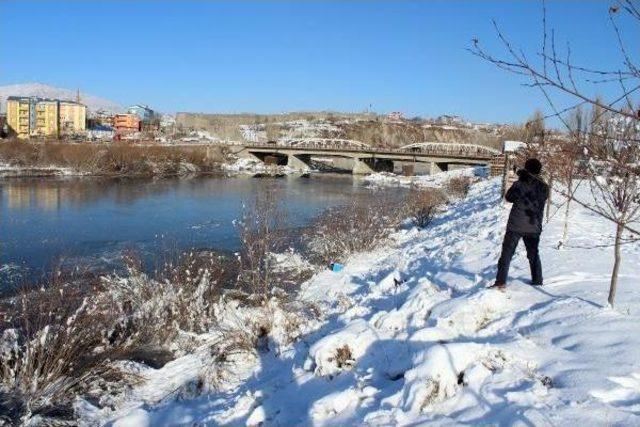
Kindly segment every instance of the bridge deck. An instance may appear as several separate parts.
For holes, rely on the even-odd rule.
[[[238,144],[248,151],[260,152],[264,153],[269,152],[273,153],[292,154],[305,154],[346,155],[350,157],[366,156],[370,157],[406,158],[429,157],[463,160],[489,161],[497,155],[488,151],[480,150],[475,146],[452,145],[451,147],[440,147],[437,149],[425,147],[417,148],[400,148],[396,149],[383,147],[346,147],[338,145],[316,144],[298,144],[294,145],[272,144]]]

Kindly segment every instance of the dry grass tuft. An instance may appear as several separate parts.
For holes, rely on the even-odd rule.
[[[355,197],[349,204],[326,210],[312,225],[307,237],[307,246],[313,260],[317,263],[327,265],[332,262],[343,260],[348,256],[357,252],[372,250],[388,237],[391,231],[397,228],[404,218],[404,201],[397,201],[387,198],[383,200],[363,197]]]
[[[454,177],[449,180],[445,188],[448,195],[455,198],[465,198],[467,195],[473,182],[472,178],[467,176],[460,176],[458,177]]]
[[[19,414],[20,422],[24,423],[36,415],[42,418],[67,419],[73,415],[72,404],[75,396],[87,393],[100,381],[110,382],[114,381],[131,382],[135,379],[112,363],[140,344],[136,336],[119,336],[114,333],[122,323],[122,318],[108,301],[81,295],[76,288],[58,286],[22,294],[8,302],[14,315],[6,318],[2,326],[0,340],[0,397],[9,413]],[[12,401],[1,397],[8,394],[15,396]]]
[[[336,349],[336,353],[334,359],[338,368],[343,369],[350,369],[354,365],[355,361],[354,361],[350,347],[346,343],[345,345]]]
[[[438,211],[446,202],[446,197],[441,190],[437,189],[412,187],[408,194],[405,207],[407,216],[415,226],[422,228],[427,227],[433,220]]]

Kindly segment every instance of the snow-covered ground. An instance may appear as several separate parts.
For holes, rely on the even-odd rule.
[[[268,165],[261,161],[247,158],[240,158],[229,164],[222,164],[222,169],[233,174],[247,174],[252,175],[261,173],[278,174],[290,174],[303,172],[299,170],[285,165]]]
[[[426,230],[407,228],[394,234],[391,244],[377,251],[352,257],[341,272],[322,271],[304,284],[299,298],[319,307],[320,318],[292,345],[275,345],[237,363],[237,373],[222,390],[198,396],[185,392],[204,369],[212,355],[203,350],[186,355],[158,369],[141,368],[142,382],[111,410],[98,410],[83,402],[78,402],[84,422],[120,426],[205,425],[461,425],[640,425],[640,306],[640,244],[625,245],[616,309],[605,306],[612,257],[610,248],[596,247],[611,242],[612,225],[575,206],[571,216],[570,239],[563,250],[555,249],[562,232],[562,213],[555,214],[544,230],[541,249],[546,285],[538,289],[527,285],[528,265],[522,246],[514,259],[506,292],[486,288],[493,280],[509,206],[499,201],[499,181],[495,179],[474,184],[467,199],[452,205]]]
[[[28,167],[14,166],[0,161],[0,178],[6,177],[27,176],[71,176],[84,175],[84,173],[75,170],[71,168],[54,166]]]
[[[482,167],[471,167],[451,171],[441,172],[430,175],[423,175],[407,176],[399,175],[387,172],[379,172],[368,175],[363,178],[364,182],[368,185],[381,187],[396,186],[414,186],[438,188],[454,177],[477,177],[486,176],[487,172],[486,168]]]

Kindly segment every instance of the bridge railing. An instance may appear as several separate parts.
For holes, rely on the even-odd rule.
[[[369,153],[377,153],[411,155],[422,155],[445,156],[484,158],[489,159],[495,157],[498,153],[489,148],[473,144],[435,143],[421,145],[417,144],[413,146],[397,148],[387,147],[373,147],[364,145],[346,144],[343,142],[349,140],[298,140],[300,141],[274,142],[259,143],[257,142],[233,144],[250,148],[297,149],[305,149],[323,151],[343,151]]]

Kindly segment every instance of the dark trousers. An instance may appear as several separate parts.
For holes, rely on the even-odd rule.
[[[540,234],[525,234],[507,230],[504,239],[502,247],[502,252],[498,264],[498,270],[496,280],[496,284],[506,284],[510,263],[519,241],[522,237],[526,249],[531,271],[532,284],[540,286],[543,282],[541,262],[538,249],[540,238]]]

